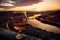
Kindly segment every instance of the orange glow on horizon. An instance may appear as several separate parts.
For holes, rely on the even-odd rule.
[[[55,10],[60,10],[60,4],[56,1],[60,1],[58,0],[44,0],[44,1],[39,3],[28,6],[24,6],[18,7],[8,9],[6,10],[17,11],[42,11]]]

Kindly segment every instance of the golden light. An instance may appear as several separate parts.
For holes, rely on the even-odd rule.
[[[36,4],[33,4],[29,6],[21,6],[13,8],[8,9],[6,10],[17,11],[42,11],[55,10],[60,10],[60,7],[59,0],[43,0],[43,2],[40,2]]]

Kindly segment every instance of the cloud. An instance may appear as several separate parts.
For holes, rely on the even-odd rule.
[[[0,0],[0,2],[1,2],[5,3],[4,2],[8,3],[6,2],[11,3],[13,1],[16,3],[15,6],[25,6],[35,4],[39,2],[42,2],[44,0]]]
[[[44,1],[42,0],[12,0],[16,2],[16,5],[23,6],[34,4],[40,2]]]
[[[35,4],[35,3],[31,5],[24,6],[20,6],[8,9],[6,10],[10,10],[13,11],[11,10],[16,11],[43,11],[56,10],[60,10],[60,7],[59,0],[44,0],[43,2],[39,2]]]

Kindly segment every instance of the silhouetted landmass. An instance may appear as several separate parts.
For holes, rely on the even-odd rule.
[[[39,29],[41,28],[34,27],[28,24],[26,27],[26,29],[22,31],[22,33],[28,35],[36,37],[36,38],[40,38],[44,40],[56,40],[60,39],[60,34],[51,32],[47,32],[46,30]]]
[[[36,19],[44,23],[45,23],[49,24],[54,25],[60,28],[60,11],[55,11],[57,12],[47,14],[46,12],[45,16],[43,13],[42,16],[40,16],[36,17]]]
[[[20,39],[19,40],[39,40],[42,39],[42,40],[60,40],[60,34],[57,33],[53,33],[53,32],[48,32],[46,30],[42,30],[43,29],[37,28],[37,27],[33,27],[33,26],[31,26],[30,24],[25,25],[26,26],[26,29],[21,32],[19,32],[14,30],[13,32],[16,32],[21,34],[24,34],[23,37]],[[38,16],[38,17],[36,17],[37,20],[41,21],[41,22],[46,23],[51,25],[55,25],[55,26],[60,27],[60,11],[46,11],[46,12],[27,12],[27,14],[29,18],[31,16],[35,15],[35,14],[42,14],[42,16]],[[12,33],[11,34],[9,32],[13,30],[9,30],[9,31],[7,30],[6,31],[4,30],[5,28],[3,27],[2,28],[4,28],[4,29],[0,30],[0,33],[2,33],[0,34],[0,40],[2,39],[2,40],[12,40],[12,39],[17,40],[17,39],[15,39],[14,35],[13,36],[11,35]],[[11,13],[13,15],[12,13],[13,13],[13,11],[4,11],[4,12],[0,12],[0,23],[1,23],[7,20],[7,15],[6,14],[9,14],[8,16],[10,15],[11,16]],[[7,33],[7,35],[3,35],[4,34]],[[9,36],[12,36],[12,37],[9,38]],[[8,37],[5,37],[5,36],[8,36]],[[8,36],[8,34],[10,35]],[[26,35],[25,37],[24,35]],[[4,33],[3,33],[4,32]],[[3,33],[3,34],[2,34]],[[2,35],[1,35],[2,34]],[[11,39],[10,39],[11,38]]]
[[[60,34],[51,32],[48,32],[39,28],[31,26],[32,25],[27,24],[26,27],[26,29],[19,33],[22,35],[23,34],[24,34],[21,39],[18,40],[41,40],[39,39],[46,40],[60,40]],[[9,32],[11,31],[11,30],[7,32],[7,30],[1,29],[3,30],[0,30],[1,31],[4,32],[2,35],[0,31],[0,34],[0,39],[4,40],[13,40],[11,39],[16,40],[18,39],[15,39],[14,35],[16,34],[14,33]],[[5,32],[5,34],[7,33],[7,35],[5,35],[4,34]],[[12,31],[15,32],[17,31]],[[16,32],[18,33],[20,32]],[[8,37],[8,35],[9,35],[9,36]],[[6,36],[6,37],[5,38],[5,36]],[[4,38],[5,39],[3,39],[3,38]]]

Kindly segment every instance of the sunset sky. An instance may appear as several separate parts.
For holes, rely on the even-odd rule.
[[[13,8],[8,8],[6,9],[6,8],[0,8],[0,11],[2,11],[2,10],[7,10],[8,11],[8,10],[13,10],[13,11],[48,11],[48,10],[60,10],[60,3],[59,2],[60,0],[44,0],[41,2],[40,0],[37,1],[37,3],[35,3],[36,0],[35,1],[33,0],[33,2],[32,2],[32,0],[31,1],[26,1],[26,3],[24,2],[24,3],[19,3],[25,5],[25,6],[18,6],[18,7],[17,6]],[[30,4],[30,3],[33,3],[31,5],[25,5],[25,4]],[[40,1],[40,2],[39,1]],[[25,3],[25,4],[24,3]]]

